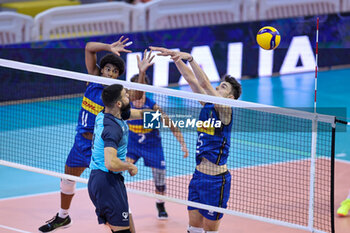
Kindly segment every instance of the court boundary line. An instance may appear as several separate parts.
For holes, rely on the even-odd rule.
[[[9,197],[0,198],[0,202],[3,201],[9,201],[19,199],[35,197],[40,196],[55,194],[59,194],[60,193],[59,189],[58,191],[43,192],[39,193],[29,194],[15,196]],[[88,188],[86,187],[79,187],[81,188],[76,188],[77,191],[83,190]]]
[[[343,163],[350,164],[350,161],[343,159],[335,158],[336,161]]]
[[[4,228],[5,229],[14,231],[22,233],[30,233],[32,232],[22,230],[20,229],[15,228],[3,225],[0,224],[0,228]]]

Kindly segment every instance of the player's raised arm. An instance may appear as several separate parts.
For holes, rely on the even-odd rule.
[[[130,109],[130,116],[127,120],[143,119],[144,112],[154,111],[151,109],[140,109],[142,110],[136,109]]]
[[[189,63],[200,86],[205,92],[206,94],[215,96],[220,97],[230,98],[234,99],[234,96],[230,93],[236,90],[233,90],[233,86],[229,83],[225,81],[220,83],[220,86],[216,89],[212,86],[209,79],[206,74],[190,54],[182,52],[176,52],[171,58],[177,63],[182,60],[187,60]],[[232,110],[230,106],[215,104],[215,108],[219,113],[219,117],[223,124],[229,124],[231,120]]]
[[[178,70],[188,83],[190,86],[193,92],[203,94],[207,94],[204,90],[199,84],[193,72],[192,71],[181,59],[187,60],[192,55],[186,56],[187,53],[182,53],[183,57],[184,58],[174,60]],[[161,56],[169,56],[173,59],[179,55],[179,52],[174,51],[164,48],[160,47],[156,47],[150,46],[151,49],[155,51],[159,51],[160,53],[156,55]]]
[[[100,75],[99,73],[99,69],[96,64],[97,60],[97,56],[96,53],[102,51],[106,51],[111,52],[119,56],[120,56],[120,52],[126,52],[128,53],[132,51],[125,49],[127,45],[128,38],[127,38],[123,40],[124,36],[121,36],[118,41],[115,42],[111,44],[102,43],[98,42],[89,42],[86,44],[85,51],[85,62],[88,73],[94,75]]]
[[[155,55],[152,56],[152,50],[147,53],[147,49],[145,49],[142,60],[140,58],[137,54],[137,58],[138,68],[139,70],[138,83],[145,84],[146,84],[146,79],[145,81],[146,73],[147,69],[154,64],[152,61],[154,59]],[[130,101],[138,100],[142,98],[143,94],[143,92],[141,91],[131,90],[129,94]]]
[[[200,86],[200,87],[204,89],[205,92],[209,95],[220,96],[215,90],[211,84],[209,79],[205,73],[202,69],[194,59],[189,53],[181,52],[175,52],[175,53],[172,57],[172,58],[174,61],[176,63],[182,60],[187,60],[189,63]]]
[[[184,154],[183,157],[186,158],[187,158],[189,154],[187,146],[184,140],[183,134],[181,133],[180,129],[176,127],[172,124],[170,124],[171,120],[167,115],[167,114],[163,112],[161,108],[156,104],[153,106],[153,110],[156,111],[158,110],[162,115],[160,116],[164,119],[164,123],[168,125],[166,126],[170,126],[170,129],[180,144],[181,146],[181,150],[182,150]]]

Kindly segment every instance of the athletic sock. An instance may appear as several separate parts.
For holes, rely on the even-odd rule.
[[[61,208],[60,209],[58,213],[58,216],[61,218],[66,218],[69,214],[68,210],[69,212],[69,209],[66,210]]]
[[[190,233],[204,233],[203,228],[194,227],[192,226],[188,226],[187,232]]]

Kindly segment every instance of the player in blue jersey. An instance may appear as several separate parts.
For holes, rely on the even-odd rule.
[[[196,150],[196,169],[189,185],[189,193],[188,200],[222,208],[226,208],[230,193],[231,177],[226,165],[230,146],[230,137],[232,128],[233,116],[233,109],[228,106],[201,102],[203,107],[200,113],[199,120],[204,121],[209,120],[221,122],[220,127],[197,127],[198,136]],[[182,52],[176,52],[165,48],[155,47],[149,47],[155,51],[160,51],[160,56],[171,56],[180,72],[189,84],[193,92],[232,99],[238,99],[241,93],[241,86],[236,79],[228,75],[225,76],[219,86],[214,89],[206,75],[190,54]],[[223,215],[219,213],[188,206],[189,222],[188,233],[199,233],[206,232],[217,233],[219,228],[220,220]],[[192,69],[189,68],[182,60],[188,61]]]
[[[160,133],[158,129],[144,129],[142,120],[128,120],[129,130],[129,140],[127,157],[127,161],[135,164],[140,158],[143,158],[145,166],[152,168],[153,179],[155,184],[155,193],[161,195],[165,195],[166,190],[165,173],[165,163],[161,139]],[[146,109],[146,108],[161,112],[166,124],[169,122],[169,118],[155,102],[144,94],[141,99],[131,102],[131,107],[134,109]],[[170,129],[179,142],[184,153],[184,158],[188,158],[188,150],[182,134],[178,128],[171,125]],[[165,209],[164,201],[160,200],[156,200],[156,205],[158,212],[158,219],[167,219],[168,215]],[[131,78],[131,82],[137,82],[139,78],[139,75],[135,75]],[[145,77],[146,83],[149,84],[148,76]]]
[[[125,120],[130,119],[142,119],[144,111],[148,111],[151,109],[146,109],[140,110],[130,109],[129,95],[122,85],[114,84],[104,88],[102,95],[102,99],[105,106],[105,109],[97,115],[94,130],[92,148],[92,154],[90,166],[92,170],[90,176],[88,184],[88,189],[90,198],[96,208],[95,212],[98,218],[98,223],[107,225],[113,233],[130,233],[128,198],[124,182],[123,171],[128,171],[132,177],[137,174],[137,167],[133,164],[125,161],[127,151],[128,139],[128,126]]]
[[[89,165],[91,157],[91,144],[96,115],[105,107],[100,96],[104,87],[102,84],[92,83],[88,83],[83,98],[81,108],[79,115],[74,144],[67,158],[65,168],[65,174],[80,176]],[[120,56],[120,52],[132,52],[125,49],[128,39],[122,36],[119,40],[111,44],[92,42],[87,43],[85,49],[85,63],[89,74],[109,78],[116,79],[124,73],[125,67],[124,61]],[[68,212],[75,192],[76,182],[68,179],[61,179],[61,207],[55,217],[50,220],[38,230],[42,232],[51,232],[59,228],[65,228],[71,226],[71,219]],[[147,68],[152,65],[151,62],[154,57],[148,56],[144,56],[142,60],[138,57],[138,66],[140,74],[139,82],[143,84]],[[99,65],[97,65],[97,52],[104,51],[111,52],[101,58]],[[131,99],[138,99],[142,97],[142,92],[135,92]]]

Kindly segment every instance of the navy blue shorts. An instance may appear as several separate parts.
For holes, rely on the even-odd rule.
[[[90,176],[88,183],[88,190],[90,198],[96,208],[95,211],[98,218],[98,224],[104,224],[108,223],[114,226],[129,226],[129,210],[127,194],[126,189],[124,183],[124,178],[121,174],[117,174],[110,172],[106,172],[96,169],[98,170],[92,170]]]
[[[230,193],[231,179],[231,175],[228,171],[221,175],[214,176],[205,174],[195,170],[195,171],[189,185],[189,193],[188,200],[191,201],[213,206],[218,207],[227,208],[227,204],[229,197]],[[188,210],[193,210],[197,209],[204,217],[210,220],[219,220],[224,216],[220,213],[188,206]]]
[[[68,156],[66,161],[66,165],[69,167],[89,167],[91,159],[92,151],[91,153],[91,148],[92,140],[87,139],[82,136],[82,134],[78,133],[76,133],[74,144]]]

